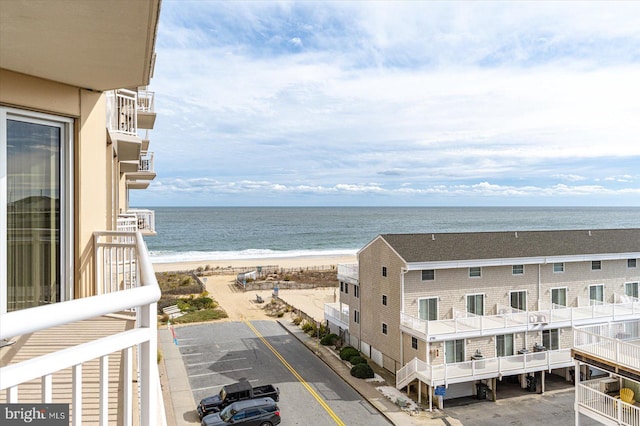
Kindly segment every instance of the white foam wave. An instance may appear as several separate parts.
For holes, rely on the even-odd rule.
[[[211,251],[207,252],[197,251],[180,252],[162,251],[150,251],[150,258],[152,263],[177,263],[195,261],[203,261],[261,259],[293,258],[306,257],[338,256],[355,255],[358,249],[307,250],[301,250],[279,251],[264,249],[248,249],[239,251]]]

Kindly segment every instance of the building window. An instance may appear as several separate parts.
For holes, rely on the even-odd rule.
[[[416,337],[412,337],[411,340],[411,347],[416,350],[418,349],[418,339]]]
[[[592,261],[591,264],[591,269],[594,270],[601,270],[601,261],[597,260],[599,261]]]
[[[509,334],[505,335],[496,335],[496,353],[498,357],[501,357],[514,355],[514,338],[513,334]]]
[[[526,302],[526,291],[511,291],[510,294],[510,307],[523,311],[527,311]]]
[[[562,308],[567,306],[567,288],[551,288],[551,297],[552,309]]]
[[[470,267],[469,270],[469,276],[470,278],[481,277],[481,268],[479,267]]]
[[[356,310],[354,310],[354,322],[357,324],[361,323],[360,322],[360,316],[358,311]]]
[[[557,263],[553,263],[553,272],[556,273],[560,273],[564,272],[564,263],[562,262],[555,262]]]
[[[344,290],[345,294],[348,294],[349,292],[349,284],[345,282],[344,285]]]
[[[512,268],[512,274],[515,275],[523,275],[524,273],[524,265],[513,265]]]
[[[387,297],[386,295],[382,295],[382,305],[386,306],[387,304]]]
[[[598,284],[589,286],[590,300],[590,305],[602,305],[604,302],[604,284]]]
[[[386,335],[388,330],[387,329],[387,325],[386,323],[382,323],[382,333]]]
[[[465,348],[464,339],[459,340],[445,341],[445,363],[455,363],[464,361]]]
[[[555,350],[559,349],[559,329],[552,329],[550,330],[543,330],[542,335],[542,345],[548,350]]]
[[[359,298],[359,287],[358,285],[354,285],[354,297]]]
[[[72,299],[73,244],[72,221],[73,204],[72,200],[73,180],[72,170],[73,148],[73,120],[64,118],[9,108],[0,108],[0,158],[3,164],[3,179],[6,183],[0,190],[5,192],[0,197],[4,201],[0,207],[0,217],[5,218],[0,237],[4,248],[0,250],[0,264],[7,268],[0,268],[6,275],[0,277],[0,291],[7,297],[0,297],[0,312],[18,310]]]
[[[382,269],[382,275],[383,277],[387,277],[387,267],[383,266]]]
[[[635,259],[627,259],[627,268],[631,269],[635,269],[637,266],[637,259],[633,258]]]
[[[467,312],[476,315],[484,315],[484,294],[476,294],[472,295],[467,295]]]
[[[422,281],[428,281],[435,280],[435,271],[432,269],[428,269],[430,270],[423,270],[421,271],[422,275]]]
[[[625,295],[628,296],[633,297],[637,299],[639,297],[638,294],[638,282],[631,282],[629,283],[625,283]]]
[[[438,319],[437,304],[437,297],[432,297],[434,298],[429,298],[419,299],[419,318],[425,320],[432,321]]]
[[[344,282],[341,281],[340,284],[340,291],[343,292],[344,290]]]

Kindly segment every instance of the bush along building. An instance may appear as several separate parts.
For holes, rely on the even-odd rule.
[[[571,356],[574,334],[572,327],[640,319],[640,303],[638,296],[640,245],[640,229],[580,230],[406,234],[380,234],[359,251],[357,265],[339,265],[340,300],[325,306],[325,317],[331,329],[373,361],[396,375],[396,388],[407,388],[418,394],[418,399],[427,398],[431,409],[436,393],[438,405],[445,399],[482,394],[496,400],[497,380],[517,380],[523,388],[544,392],[545,374],[556,374],[568,380],[573,380],[574,361]]]

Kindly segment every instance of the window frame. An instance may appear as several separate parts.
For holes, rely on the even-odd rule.
[[[625,282],[624,285],[624,294],[627,296],[633,297],[637,299],[639,298],[639,289],[640,285],[637,281],[633,282]],[[629,294],[628,288],[632,290],[631,293],[636,293],[634,294]]]
[[[418,339],[416,337],[412,336],[411,337],[411,345],[412,349],[417,350],[418,350]]]
[[[509,334],[499,335],[496,335],[495,345],[496,355],[498,357],[502,357],[515,355],[515,338],[513,333]],[[503,339],[507,337],[510,337],[511,341],[511,353],[507,355],[506,351],[502,354],[499,353],[499,338],[502,338],[503,342],[503,349],[506,349],[505,339]]]
[[[381,327],[382,334],[387,335],[388,335],[388,326],[387,324],[383,322],[382,325],[382,329]]]
[[[637,259],[635,258],[629,258],[631,259],[627,259],[627,269],[636,269],[637,267]],[[633,266],[631,266],[631,263],[633,263]]]
[[[438,299],[440,299],[436,296],[432,296],[430,297],[422,297],[417,299],[418,307],[418,318],[428,321],[438,320],[439,310],[439,306]],[[421,301],[424,301],[422,300],[427,301],[427,312],[427,318],[422,318],[420,309]],[[431,311],[429,308],[429,301],[431,300],[435,300],[435,315],[433,315],[434,319],[430,319],[431,316],[432,318]]]
[[[600,260],[592,260],[591,263],[591,270],[594,271],[601,271],[602,269],[602,261]]]
[[[387,306],[388,300],[388,298],[386,294],[382,294],[382,299],[381,301],[383,306]]]
[[[355,298],[359,298],[359,286],[355,284],[354,285],[354,296]]]
[[[485,298],[485,294],[483,293],[473,293],[471,294],[467,294],[465,295],[466,307],[466,312],[475,315],[480,316],[484,316],[485,314],[486,307]],[[469,311],[469,298],[472,297],[478,297],[476,296],[481,296],[482,300],[482,313],[478,314],[474,312]],[[474,307],[477,303],[478,302],[474,302]]]
[[[554,262],[552,265],[553,274],[554,273],[564,273],[565,271],[565,262]]]
[[[525,265],[523,264],[520,264],[516,265],[512,265],[512,275],[515,276],[524,275],[525,273]],[[521,268],[520,271],[521,272],[516,272],[516,268]]]
[[[466,346],[465,339],[457,339],[453,340],[448,340],[444,342],[444,350],[445,354],[444,359],[445,364],[454,363],[464,362],[466,357]],[[454,358],[453,362],[448,360],[451,355],[448,347],[451,342],[453,342]],[[459,345],[462,345],[462,358],[458,359]]]
[[[599,283],[601,284],[593,284],[589,285],[589,305],[591,306],[604,304],[605,294],[605,289],[604,284]],[[594,288],[601,288],[601,294],[602,300],[594,299],[592,299],[592,289],[596,289]],[[593,303],[596,302],[598,303]]]
[[[468,272],[468,277],[471,278],[481,278],[482,276],[482,267],[469,267]],[[473,274],[472,271],[476,272],[474,271],[477,270],[477,275]]]
[[[354,323],[356,324],[360,324],[360,315],[359,311],[354,309]]]
[[[344,287],[344,291],[345,295],[348,295],[349,293],[349,283],[345,282],[344,285],[345,283]]]
[[[0,106],[0,176],[4,178],[0,180],[0,220],[5,224],[4,231],[0,233],[0,314],[7,313],[8,293],[8,253],[7,206],[8,200],[7,189],[7,121],[12,120],[27,123],[55,127],[60,130],[60,161],[59,165],[60,179],[60,199],[59,203],[60,213],[60,255],[57,261],[60,271],[60,302],[74,299],[74,180],[74,142],[75,123],[74,119],[58,115],[36,112],[10,107]]]
[[[554,287],[550,289],[550,293],[551,303],[552,309],[561,309],[559,308],[555,308],[554,305],[565,307],[569,306],[568,305],[567,301],[568,297],[568,289],[565,285],[564,287]],[[563,290],[564,292],[565,305],[561,305],[553,302],[553,294],[554,290]]]
[[[523,311],[528,311],[527,306],[527,290],[512,290],[510,291],[509,292],[509,306],[512,308],[517,309]],[[523,293],[524,295],[524,303],[523,309],[522,309],[518,307],[514,307],[512,301],[513,303],[513,295],[519,293]]]
[[[435,281],[435,269],[427,269],[425,270],[421,270],[421,281]],[[427,273],[427,277],[425,279],[425,272]]]
[[[387,277],[388,271],[387,272],[387,268],[386,266],[382,266],[382,275],[383,277]]]
[[[560,349],[560,332],[558,328],[548,329],[542,331],[542,345],[548,350],[556,350]]]

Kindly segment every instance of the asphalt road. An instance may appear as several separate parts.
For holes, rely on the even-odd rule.
[[[383,416],[301,343],[274,321],[253,321],[248,323],[240,322],[213,323],[182,327],[175,330],[178,344],[195,400],[198,401],[204,397],[218,392],[223,385],[247,379],[255,386],[270,383],[279,388],[282,425],[362,425],[373,426],[390,424]]]

